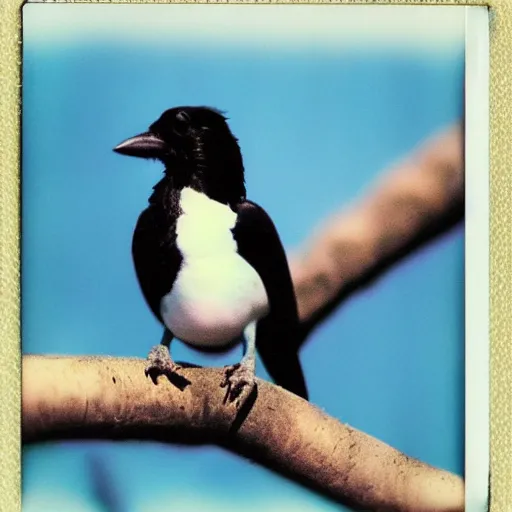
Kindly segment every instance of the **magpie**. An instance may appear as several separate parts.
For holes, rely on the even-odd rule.
[[[145,132],[121,142],[113,150],[119,154],[158,160],[165,166],[163,178],[155,185],[147,208],[140,214],[133,234],[132,255],[141,290],[150,309],[164,327],[161,343],[150,350],[146,373],[164,374],[170,377],[182,368],[172,360],[169,349],[174,337],[201,350],[224,350],[243,340],[245,344],[245,352],[240,363],[225,367],[222,386],[227,388],[226,400],[240,405],[242,396],[253,390],[255,383],[255,353],[256,347],[269,374],[278,384],[307,400],[308,394],[298,355],[299,322],[295,295],[285,252],[273,222],[261,206],[246,199],[245,172],[238,140],[232,133],[223,112],[211,107],[185,106],[168,109]]]

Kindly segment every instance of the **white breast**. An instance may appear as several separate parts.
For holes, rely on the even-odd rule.
[[[228,343],[241,334],[248,323],[265,315],[267,311],[267,297],[262,281],[257,273],[237,252],[237,246],[231,230],[235,225],[237,216],[229,207],[213,200],[204,195],[186,187],[181,193],[180,204],[183,213],[176,222],[177,245],[183,257],[182,266],[171,290],[161,301],[161,314],[166,325],[177,337],[192,344],[221,346]]]

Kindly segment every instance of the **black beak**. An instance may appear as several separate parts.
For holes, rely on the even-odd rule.
[[[145,132],[122,142],[113,149],[116,152],[124,155],[145,158],[160,158],[165,154],[167,147],[164,141],[151,132]]]

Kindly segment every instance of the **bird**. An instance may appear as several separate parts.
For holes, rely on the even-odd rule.
[[[154,187],[147,206],[137,220],[132,239],[132,257],[139,285],[150,310],[163,326],[161,342],[150,350],[145,374],[176,376],[183,367],[172,359],[170,352],[171,341],[176,338],[188,345],[204,351],[223,351],[240,342],[244,342],[244,353],[240,362],[225,367],[221,386],[227,388],[225,401],[240,406],[243,397],[249,395],[255,386],[256,349],[269,374],[278,385],[307,400],[308,393],[298,353],[300,331],[296,299],[285,251],[273,221],[263,208],[246,198],[245,171],[239,142],[230,129],[225,112],[212,107],[198,106],[181,106],[168,109],[144,132],[121,142],[113,149],[117,154],[155,160],[164,164],[163,177]]]

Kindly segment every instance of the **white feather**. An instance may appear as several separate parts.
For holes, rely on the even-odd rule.
[[[176,228],[177,238],[177,245],[183,257],[182,266],[171,290],[161,301],[161,314],[166,325],[177,337],[192,344],[201,345],[221,346],[227,344],[240,335],[249,323],[264,316],[268,310],[268,299],[261,279],[257,273],[237,252],[237,245],[232,232],[238,216],[227,206],[211,199],[205,195],[190,188],[184,188],[180,197],[180,205],[183,213],[178,219]]]

